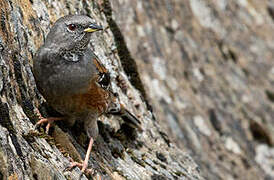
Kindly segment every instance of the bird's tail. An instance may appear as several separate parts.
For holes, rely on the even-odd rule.
[[[134,115],[127,110],[122,104],[118,102],[117,105],[115,102],[115,104],[113,103],[109,108],[107,113],[110,114],[119,116],[123,119],[126,124],[133,128],[135,128],[141,131],[142,131],[141,124],[140,120]]]

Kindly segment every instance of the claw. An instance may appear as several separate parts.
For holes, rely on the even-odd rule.
[[[92,169],[93,168],[87,169],[87,165],[84,164],[86,163],[81,163],[73,161],[70,157],[70,165],[65,169],[67,170],[71,170],[76,167],[80,168],[82,173],[86,173],[87,174],[92,175],[96,172]]]
[[[70,162],[70,166],[67,169],[71,170],[72,168],[77,167],[81,168],[81,172],[84,173],[92,175],[96,173],[95,172],[93,169],[87,169],[88,163],[88,162],[90,155],[92,147],[94,141],[92,137],[91,136],[87,151],[85,158],[85,160],[81,163],[73,161],[73,159],[71,158],[69,159],[71,163]]]
[[[52,123],[53,125],[54,121],[61,120],[64,118],[56,117],[51,117],[49,118],[41,118],[35,125],[35,129],[39,129],[37,128],[39,127],[43,124],[47,123],[46,128],[46,133],[47,135],[51,126]]]

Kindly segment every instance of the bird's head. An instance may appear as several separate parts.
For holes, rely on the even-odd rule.
[[[91,34],[91,33],[104,29],[100,26],[96,25],[90,17],[83,15],[67,15],[57,20],[51,29],[46,39],[46,40],[45,44],[49,47],[58,47],[64,50],[73,51],[80,51],[86,48],[90,40]]]

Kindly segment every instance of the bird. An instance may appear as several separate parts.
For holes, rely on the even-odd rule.
[[[99,132],[97,123],[98,117],[104,114],[111,114],[121,116],[124,121],[130,126],[138,129],[142,129],[140,120],[127,109],[120,101],[116,94],[111,90],[111,80],[110,73],[90,48],[90,42],[92,37],[92,33],[103,30],[103,28],[95,23],[92,18],[86,15],[66,15],[57,20],[50,29],[43,45],[39,48],[34,57],[33,64],[33,72],[37,87],[39,91],[43,96],[49,105],[62,115],[62,117],[55,117],[41,118],[35,125],[36,127],[46,123],[46,132],[48,133],[49,129],[53,122],[61,120],[71,126],[77,121],[84,123],[84,128],[89,138],[89,144],[83,163],[72,162],[71,166],[76,166],[80,167],[82,172],[87,171],[88,163],[93,144]]]

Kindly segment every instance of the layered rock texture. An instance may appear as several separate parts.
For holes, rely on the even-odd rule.
[[[0,179],[80,179],[95,179],[100,176],[104,179],[261,179],[270,179],[274,178],[274,43],[274,0],[190,0],[186,1],[178,0],[101,0],[87,1],[65,0],[59,1],[29,0],[1,0],[0,28]],[[144,132],[136,132],[124,125],[119,118],[102,116],[99,123],[100,133],[88,164],[97,172],[93,175],[81,175],[79,167],[70,171],[66,169],[69,163],[69,158],[80,161],[84,156],[88,140],[80,123],[71,128],[61,122],[51,129],[49,135],[33,129],[38,119],[37,109],[45,116],[57,115],[47,104],[36,88],[32,72],[33,56],[44,40],[52,23],[60,17],[69,14],[87,14],[106,29],[102,32],[98,32],[93,36],[91,44],[96,54],[111,73],[112,86],[128,109],[140,118]]]

